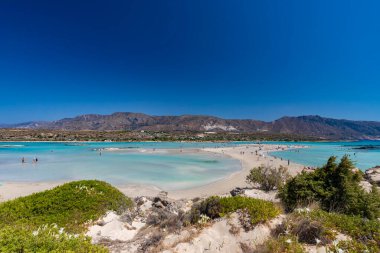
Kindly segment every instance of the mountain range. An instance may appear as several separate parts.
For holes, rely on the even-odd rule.
[[[82,115],[72,118],[65,118],[60,120],[47,122],[41,121],[23,123],[11,125],[0,125],[0,127],[5,128],[40,129],[65,130],[94,130],[98,131],[129,130],[163,131],[167,132],[178,131],[213,132],[259,133],[260,132],[292,134],[315,137],[334,140],[380,139],[380,122],[370,121],[356,121],[341,119],[326,118],[319,116],[284,117],[270,122],[248,119],[225,119],[213,116],[197,115],[165,116],[154,116],[141,113],[122,112],[118,112],[108,115],[90,114]]]

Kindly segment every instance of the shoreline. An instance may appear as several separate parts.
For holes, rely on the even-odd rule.
[[[179,199],[183,198],[188,199],[198,197],[205,197],[213,195],[221,195],[229,193],[232,190],[237,187],[250,187],[246,182],[246,177],[252,168],[262,165],[270,165],[276,167],[283,166],[288,167],[288,171],[292,176],[300,173],[305,166],[291,162],[289,166],[287,165],[287,161],[269,155],[270,152],[277,151],[276,147],[284,148],[284,150],[290,149],[285,145],[261,144],[250,144],[242,146],[217,148],[206,148],[201,150],[205,151],[225,155],[233,159],[240,161],[242,169],[225,177],[208,184],[188,189],[168,191],[168,197],[175,199]],[[297,148],[306,148],[303,146],[295,146],[291,149]],[[260,152],[258,150],[260,146],[264,148]],[[259,153],[256,156],[256,149]],[[239,153],[244,151],[244,154]]]
[[[263,165],[270,165],[275,167],[282,166],[288,167],[288,171],[291,175],[295,175],[302,171],[304,165],[298,164],[291,162],[289,167],[286,160],[282,160],[269,155],[269,152],[278,151],[279,146],[282,150],[298,148],[304,148],[304,146],[299,146],[295,145],[290,148],[286,145],[264,144],[242,144],[232,147],[222,147],[197,149],[198,151],[207,152],[220,155],[224,155],[228,157],[239,161],[241,165],[241,169],[213,182],[199,186],[195,186],[187,189],[171,190],[165,190],[153,185],[136,184],[120,185],[114,185],[128,197],[147,196],[156,196],[159,192],[164,191],[168,192],[168,197],[174,199],[189,199],[197,197],[205,197],[213,195],[221,195],[226,194],[237,187],[246,187],[249,185],[244,181],[251,168]],[[72,181],[68,181],[40,182],[4,182],[0,183],[0,202],[8,200],[53,188],[64,183]]]

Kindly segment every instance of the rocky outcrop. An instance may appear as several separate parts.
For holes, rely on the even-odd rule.
[[[367,169],[365,172],[365,176],[367,180],[376,185],[380,186],[380,166],[377,166],[370,169]]]

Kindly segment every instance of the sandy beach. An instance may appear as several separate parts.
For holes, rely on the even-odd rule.
[[[270,165],[276,167],[283,166],[288,167],[290,175],[295,175],[302,171],[304,167],[303,165],[292,163],[288,166],[288,161],[283,160],[268,155],[269,152],[281,149],[287,149],[287,146],[281,145],[283,146],[266,144],[264,145],[244,145],[236,147],[208,148],[203,149],[204,151],[227,155],[228,156],[241,162],[242,170],[241,170],[215,182],[202,186],[189,189],[168,192],[168,196],[174,199],[186,198],[203,197],[214,195],[222,195],[227,193],[236,187],[244,187],[249,186],[246,182],[246,177],[252,168],[262,165]],[[292,148],[303,148],[300,146],[295,146]]]
[[[204,197],[212,195],[222,195],[227,193],[236,187],[244,187],[248,186],[245,179],[251,168],[263,165],[271,165],[277,167],[281,165],[288,167],[289,172],[292,176],[298,173],[305,167],[303,165],[292,163],[288,166],[288,161],[283,160],[268,155],[269,152],[289,148],[286,145],[254,144],[231,147],[209,148],[202,149],[199,151],[225,155],[240,161],[242,168],[241,170],[212,183],[201,186],[188,189],[168,191],[168,197],[174,199],[188,199],[198,197]],[[0,185],[0,201],[4,201],[27,195],[52,188],[66,182],[40,182],[36,183],[14,182],[5,182]],[[125,194],[130,197],[143,196],[155,196],[163,189],[153,186],[141,185],[116,186]],[[292,146],[291,148],[303,148],[303,146]]]

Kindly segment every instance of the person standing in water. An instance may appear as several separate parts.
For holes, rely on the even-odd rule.
[[[25,158],[23,156],[21,159],[22,164],[23,163],[25,163]]]

